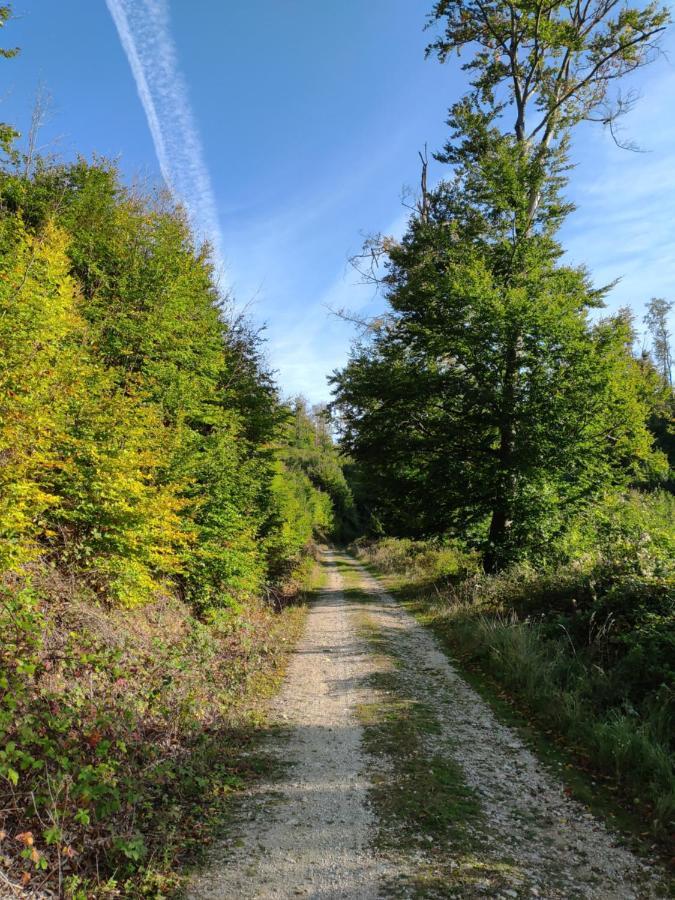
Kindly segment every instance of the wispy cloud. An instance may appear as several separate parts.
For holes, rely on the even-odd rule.
[[[608,284],[620,277],[620,282],[607,298],[610,311],[624,305],[631,306],[637,317],[637,327],[641,329],[645,303],[654,295],[674,300],[675,270],[675,226],[673,215],[675,202],[675,121],[665,113],[670,107],[675,86],[675,67],[669,62],[661,62],[640,84],[643,97],[625,123],[625,139],[636,139],[646,153],[632,153],[616,148],[608,132],[590,127],[576,152],[578,166],[572,177],[572,196],[579,206],[562,233],[570,261],[588,264],[597,285]],[[671,37],[669,51],[675,50],[675,44]]]
[[[274,332],[280,336],[270,341],[268,354],[271,365],[283,375],[283,389],[290,396],[302,394],[312,402],[323,402],[329,399],[330,392],[327,379],[334,370],[343,368],[348,358],[350,347],[358,333],[353,324],[334,313],[341,310],[368,318],[380,313],[386,305],[382,295],[371,283],[365,283],[353,267],[346,262],[331,282],[324,286],[312,303],[303,309],[288,307],[285,314],[274,316]],[[404,234],[410,211],[402,210],[383,229],[383,233],[398,238]]]
[[[224,262],[222,240],[214,196],[201,142],[190,104],[185,80],[179,68],[175,46],[171,34],[168,0],[105,0],[130,66],[146,116],[163,178],[176,199],[185,206],[193,232],[198,240],[206,239],[212,244],[217,272],[223,278]]]

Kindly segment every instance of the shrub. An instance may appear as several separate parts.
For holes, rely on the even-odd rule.
[[[154,883],[153,897],[175,882],[174,862],[186,849],[201,842],[198,821],[205,818],[205,806],[222,803],[225,792],[240,783],[242,741],[247,744],[254,713],[253,694],[257,695],[278,664],[299,618],[293,608],[280,614],[260,602],[199,622],[186,604],[167,596],[125,613],[102,604],[79,584],[65,583],[59,574],[34,568],[32,582],[14,578],[0,589],[0,808],[5,872],[17,883],[42,884],[83,900],[99,896],[139,896]]]

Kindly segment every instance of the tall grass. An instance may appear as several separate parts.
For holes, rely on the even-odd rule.
[[[607,559],[590,567],[568,564],[541,574],[526,565],[494,577],[481,574],[469,554],[452,544],[444,547],[390,538],[376,543],[361,542],[354,549],[360,558],[384,574],[414,603],[456,658],[467,668],[481,671],[500,684],[545,730],[553,730],[580,752],[594,771],[610,776],[632,800],[638,799],[652,831],[662,837],[672,828],[675,811],[675,778],[672,749],[675,720],[673,602],[673,576],[627,574]]]
[[[463,605],[437,610],[437,625],[462,661],[489,673],[513,695],[521,699],[546,726],[562,734],[574,745],[583,748],[594,766],[611,775],[631,793],[649,802],[657,829],[664,831],[675,816],[675,777],[668,743],[673,724],[673,694],[668,688],[639,711],[627,704],[602,707],[591,699],[606,692],[607,673],[576,652],[567,635],[554,640],[540,623],[519,620],[514,616],[476,614],[475,606]]]

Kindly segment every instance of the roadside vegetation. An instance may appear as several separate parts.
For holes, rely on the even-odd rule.
[[[11,882],[41,896],[49,891],[71,898],[166,896],[182,885],[180,871],[213,841],[227,816],[229,795],[257,776],[263,761],[256,758],[257,727],[261,722],[261,700],[274,689],[283,671],[283,663],[305,615],[300,599],[277,614],[267,603],[248,601],[242,611],[213,623],[195,615],[188,605],[168,593],[133,610],[119,609],[52,575],[47,582],[34,575],[32,585],[10,603],[8,588],[3,597],[3,671],[9,673],[3,694],[2,804],[2,896],[11,896]]]
[[[477,556],[457,545],[399,539],[361,540],[354,547],[358,559],[372,567],[423,622],[431,627],[460,666],[485,678],[549,739],[562,739],[572,758],[597,781],[607,783],[643,824],[641,830],[667,846],[675,817],[675,771],[673,765],[675,645],[672,561],[675,557],[675,546],[669,517],[675,505],[672,498],[662,498],[662,536],[670,536],[657,547],[650,543],[651,563],[661,574],[644,573],[645,560],[628,559],[626,550],[607,545],[604,554],[547,569],[521,565],[495,576],[482,573]],[[623,524],[613,519],[616,540]],[[632,505],[641,505],[641,498],[633,498]]]

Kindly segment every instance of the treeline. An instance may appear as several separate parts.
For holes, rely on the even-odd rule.
[[[144,602],[170,581],[196,609],[218,607],[258,592],[270,574],[300,553],[317,527],[332,529],[330,494],[318,495],[314,485],[297,467],[288,468],[279,447],[310,440],[288,424],[294,412],[280,401],[272,379],[262,363],[257,339],[242,323],[227,324],[207,251],[195,249],[184,215],[163,195],[147,198],[124,187],[112,165],[80,162],[71,166],[39,167],[29,178],[6,172],[0,178],[1,229],[0,334],[3,349],[0,442],[3,457],[0,520],[0,559],[4,567],[21,565],[37,557],[74,573],[95,591],[126,606]]]

